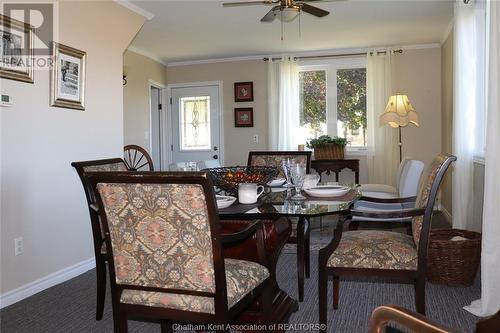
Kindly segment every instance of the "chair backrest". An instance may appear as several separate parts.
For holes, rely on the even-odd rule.
[[[89,206],[96,201],[92,190],[88,185],[84,177],[84,173],[89,172],[104,172],[123,171],[127,171],[128,169],[123,159],[121,158],[109,158],[111,159],[90,160],[86,161],[72,162],[71,164],[76,170],[79,176],[85,191],[87,202]]]
[[[175,173],[155,172],[157,173],[94,173],[86,174],[88,181],[96,191],[100,214],[106,234],[106,243],[112,256],[110,275],[113,286],[132,286],[137,289],[162,292],[202,296],[215,296],[216,292],[226,296],[224,265],[220,240],[219,224],[212,182],[206,173],[197,172]]]
[[[416,196],[420,182],[421,176],[423,172],[424,168],[424,163],[421,161],[409,158],[405,158],[401,163],[399,168],[397,184],[396,188],[400,197],[409,197]]]
[[[197,162],[198,171],[199,170],[200,170],[212,168],[217,168],[221,167],[221,165],[220,160],[216,159],[208,159],[210,160],[205,160]]]
[[[440,185],[447,170],[456,157],[452,155],[442,153],[437,156],[430,165],[426,175],[421,181],[415,205],[416,208],[425,208],[425,215],[412,218],[412,230],[414,242],[419,249],[423,249],[425,255],[426,252],[433,209],[438,191]],[[421,253],[419,252],[419,258]]]
[[[288,158],[293,158],[298,162],[306,164],[306,173],[310,173],[311,159],[312,151],[250,151],[248,158],[248,166],[266,166],[275,167],[278,169],[280,177],[285,177],[281,166],[281,160]]]
[[[137,145],[125,145],[124,148],[124,161],[129,171],[154,171],[154,167],[152,159],[147,151],[143,148]]]

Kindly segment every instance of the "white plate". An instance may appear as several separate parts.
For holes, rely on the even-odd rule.
[[[317,186],[310,188],[304,189],[305,192],[309,195],[315,197],[332,197],[345,195],[347,193],[351,190],[351,188],[346,186],[330,185],[319,185],[321,186]]]
[[[235,202],[237,198],[232,196],[228,196],[216,195],[216,197],[217,205],[218,209],[226,208],[230,206]]]
[[[266,184],[270,187],[278,187],[283,185],[286,181],[286,179],[284,178],[277,178],[275,179],[270,181]]]

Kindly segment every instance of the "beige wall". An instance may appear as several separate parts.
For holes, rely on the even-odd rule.
[[[223,80],[224,84],[225,150],[226,164],[238,164],[245,163],[248,151],[252,149],[267,149],[267,64],[261,60],[252,61],[229,62],[175,67],[168,67],[167,72],[168,83],[181,83],[194,81],[217,80]],[[395,82],[396,90],[406,93],[420,116],[421,128],[410,127],[403,129],[404,154],[423,160],[427,165],[441,150],[441,52],[439,48],[428,48],[430,49],[406,50],[401,54],[396,56],[396,75]],[[233,96],[233,83],[238,81],[254,81],[255,95],[255,103],[234,103]],[[255,128],[234,128],[233,108],[238,106],[253,106],[255,114]],[[252,137],[255,133],[259,135],[259,144],[252,144]],[[366,181],[366,170],[361,170],[361,182]],[[366,168],[363,162],[366,159],[362,158],[362,168]]]
[[[0,83],[0,91],[13,97],[14,106],[0,109],[1,135],[1,287],[2,307],[9,300],[28,295],[39,287],[56,282],[50,278],[40,285],[35,284],[34,289],[15,289],[59,271],[80,263],[92,263],[93,250],[89,217],[84,192],[77,174],[70,165],[72,161],[121,156],[123,147],[123,108],[122,65],[123,52],[144,22],[142,17],[111,1],[72,1],[59,3],[59,42],[87,52],[86,87],[86,111],[80,111],[49,107],[49,71],[36,71],[34,76],[35,84],[30,84],[2,79]],[[24,237],[24,255],[14,256],[14,241],[16,237]],[[65,276],[58,275],[59,279],[71,277],[72,271]]]
[[[162,86],[166,87],[167,83],[165,66],[148,58],[131,51],[126,51],[123,58],[123,65],[126,71],[127,79],[127,83],[123,88],[124,114],[124,144],[136,144],[151,150],[149,139],[150,133],[150,82],[154,82]]]
[[[420,127],[416,127],[412,125],[402,129],[403,156],[409,156],[423,161],[428,166],[437,154],[441,152],[441,52],[440,48],[426,48],[428,49],[406,50],[395,57],[395,90],[408,95],[409,99],[419,116]]]
[[[249,150],[267,150],[267,63],[261,60],[254,61],[244,61],[169,67],[167,69],[168,84],[219,80],[223,81],[223,106],[224,128],[224,164],[229,165],[246,165]],[[254,107],[254,128],[234,128],[234,107]],[[253,81],[254,89],[254,102],[234,103],[234,82]],[[259,143],[253,143],[253,135],[258,135]]]
[[[442,65],[442,69],[441,73],[442,79],[442,151],[452,153],[453,108],[453,29],[442,46],[442,55],[441,59]],[[452,214],[452,168],[444,178],[442,188],[441,201],[442,207],[448,214]]]

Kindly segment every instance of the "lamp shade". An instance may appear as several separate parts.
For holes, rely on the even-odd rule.
[[[389,124],[392,128],[402,127],[406,127],[411,123],[418,127],[419,126],[418,115],[413,108],[407,96],[407,95],[397,94],[390,97],[388,102],[384,113],[380,117],[380,125]]]

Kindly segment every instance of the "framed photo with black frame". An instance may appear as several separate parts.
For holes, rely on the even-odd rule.
[[[253,108],[235,108],[235,127],[253,127]]]
[[[250,102],[254,101],[253,90],[253,82],[235,82],[234,85],[235,102]]]

